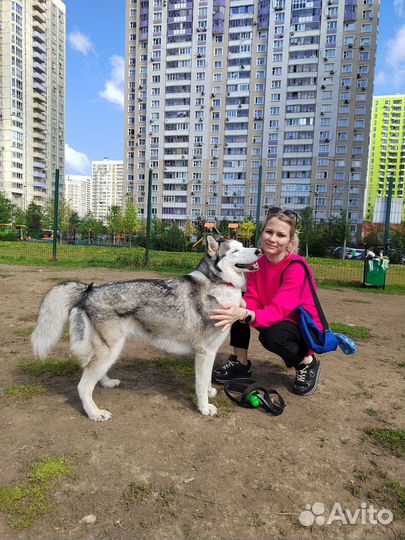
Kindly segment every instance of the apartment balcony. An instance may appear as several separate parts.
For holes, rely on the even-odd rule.
[[[34,30],[32,34],[33,37],[35,41],[41,43],[45,44],[46,42],[46,34],[43,32],[39,32],[36,30]]]
[[[39,169],[43,170],[46,169],[46,163],[45,163],[41,161],[34,161],[33,163],[33,167]]]
[[[34,63],[37,63],[46,64],[46,55],[42,52],[38,50],[33,49],[33,59]],[[45,70],[45,65],[44,68]]]
[[[46,106],[44,98],[41,94],[34,94],[33,97],[34,100],[33,105],[33,111],[35,111],[41,113],[45,113],[46,111]],[[35,98],[39,95],[38,99]]]
[[[33,138],[38,141],[46,141],[46,135],[44,131],[42,129],[40,130],[34,127],[34,129]]]
[[[36,73],[46,74],[46,67],[43,62],[38,62],[34,61],[33,64],[34,75]]]
[[[34,95],[36,93],[46,94],[47,93],[47,89],[45,85],[41,83],[35,82],[33,84]]]
[[[41,32],[45,32],[46,30],[45,20],[44,19],[40,19],[33,17],[33,29],[41,33]]]
[[[45,114],[41,112],[34,110],[33,115],[33,119],[37,122],[42,123],[40,124],[46,123],[47,118]]]
[[[42,43],[37,40],[34,40],[33,43],[33,50],[34,50],[40,53],[45,54],[46,52],[46,48],[45,44]]]
[[[168,203],[163,203],[168,205],[169,206],[163,207],[162,211],[163,210],[166,208],[182,208],[186,209],[187,207],[187,202],[172,202]],[[173,192],[170,194],[173,195]]]
[[[33,9],[33,20],[36,21],[32,24],[36,24],[34,23],[37,22],[45,25],[46,21],[46,18],[43,12],[39,11],[38,10],[36,6],[34,4]]]
[[[45,85],[46,81],[46,77],[44,73],[39,71],[34,70],[33,73],[33,81],[39,84]]]
[[[186,220],[191,219],[191,217],[189,218],[188,214],[178,214],[168,213],[164,213],[164,211],[170,209],[168,208],[162,208],[161,220],[162,219],[174,220],[172,219],[181,220]]]
[[[33,173],[33,177],[37,179],[40,183],[41,179],[46,179],[47,177],[46,173],[35,171]]]
[[[33,149],[34,157],[42,159],[44,157],[44,153],[46,150],[46,143],[39,140],[34,139],[33,144]]]
[[[47,185],[46,181],[43,181],[34,179],[33,183],[33,187],[36,188],[45,189],[45,190],[47,189]]]

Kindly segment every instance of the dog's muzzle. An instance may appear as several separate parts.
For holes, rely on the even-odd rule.
[[[246,271],[256,271],[260,268],[258,263],[256,262],[254,263],[246,263],[244,264],[240,263],[235,264],[235,267],[242,269]]]

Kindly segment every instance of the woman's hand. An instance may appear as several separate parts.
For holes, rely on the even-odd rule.
[[[213,309],[210,319],[217,321],[215,324],[216,327],[222,327],[222,332],[227,331],[231,327],[233,323],[239,320],[243,320],[247,313],[247,309],[231,304],[227,304],[221,308]]]

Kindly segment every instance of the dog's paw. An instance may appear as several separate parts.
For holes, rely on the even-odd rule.
[[[96,411],[98,412],[92,413],[94,414],[89,415],[89,418],[94,421],[102,422],[110,420],[112,416],[112,413],[106,410],[100,410],[100,409]]]
[[[101,385],[105,388],[112,388],[117,387],[120,385],[121,381],[118,379],[113,379],[107,378],[109,379],[102,379],[100,382]]]
[[[208,396],[211,398],[215,397],[217,394],[217,390],[213,387],[208,390]]]
[[[202,415],[207,416],[213,416],[217,415],[217,407],[212,404],[208,404],[208,406],[199,409]]]

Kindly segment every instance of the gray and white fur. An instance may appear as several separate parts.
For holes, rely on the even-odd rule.
[[[47,294],[42,302],[36,327],[31,337],[34,354],[40,358],[45,358],[60,339],[65,324],[69,317],[71,352],[80,359],[83,373],[77,389],[85,411],[91,420],[104,421],[111,418],[111,412],[97,408],[92,396],[95,385],[100,382],[103,387],[111,388],[119,385],[121,381],[107,377],[107,372],[118,359],[128,337],[136,337],[170,353],[184,355],[195,354],[197,409],[204,415],[216,415],[217,408],[208,402],[208,397],[216,396],[216,389],[211,387],[211,375],[216,354],[229,332],[221,332],[210,319],[211,310],[225,304],[240,305],[241,291],[245,283],[244,271],[256,271],[260,250],[253,248],[246,248],[236,240],[215,239],[209,235],[204,257],[194,271],[183,277],[171,279],[140,279],[108,283],[97,286],[80,282],[69,282],[53,287]]]

